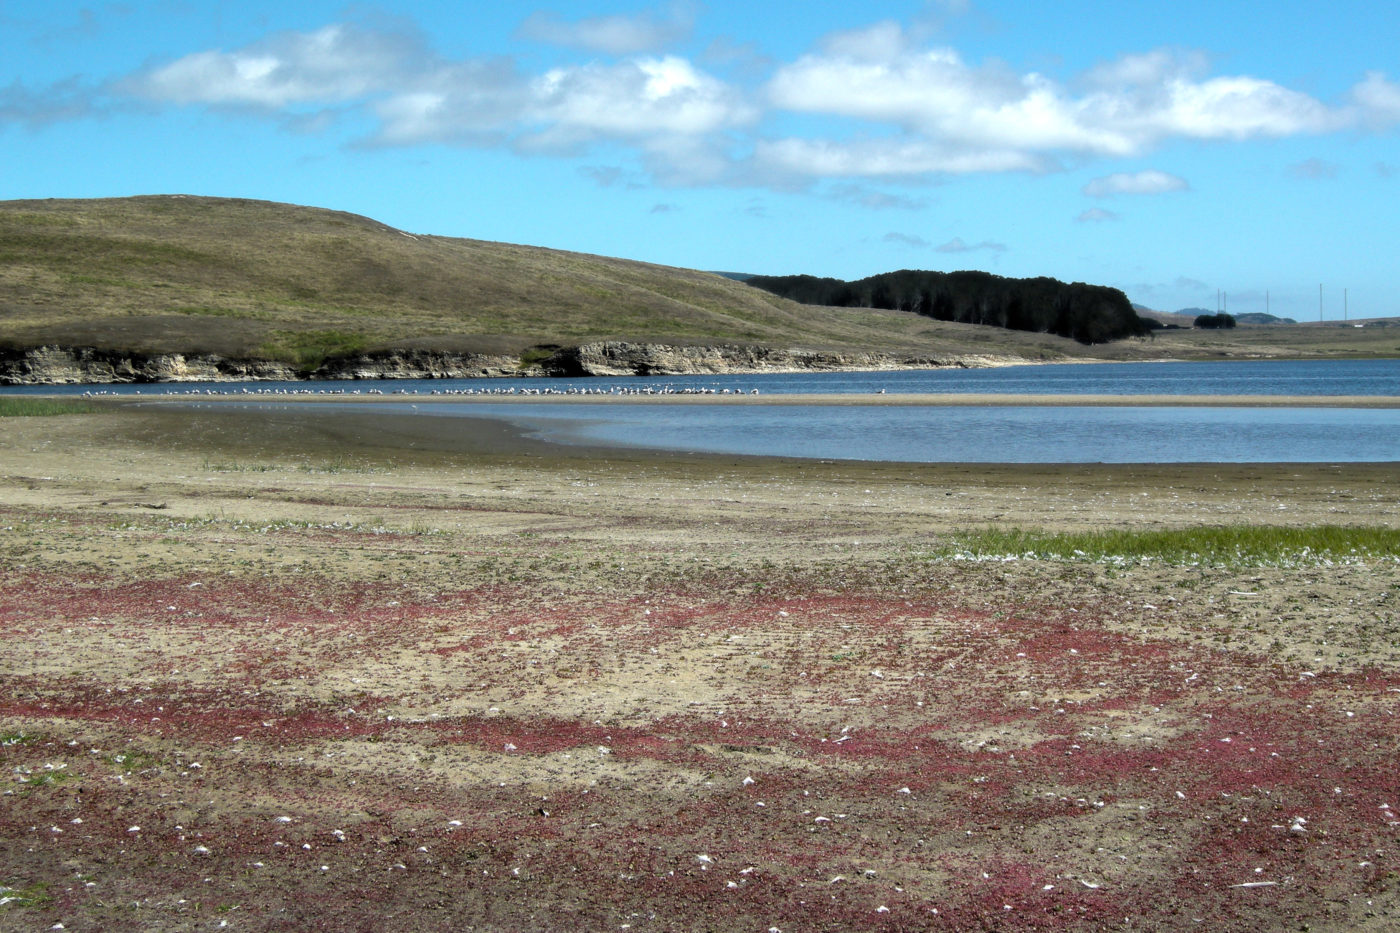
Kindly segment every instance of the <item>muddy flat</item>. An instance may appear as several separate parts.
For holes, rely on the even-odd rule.
[[[1400,568],[1395,553],[1345,545],[1400,528],[1400,464],[1062,465],[861,464],[562,448],[520,438],[505,423],[464,419],[449,433],[415,419],[305,407],[279,413],[121,406],[95,414],[0,419],[0,929],[482,930],[1393,929],[1400,920],[1400,722]],[[1098,532],[1127,532],[1130,543],[1214,528],[1278,532],[1333,528],[1341,549],[1163,557],[1075,552]],[[989,552],[987,531],[1016,528],[1052,544]]]

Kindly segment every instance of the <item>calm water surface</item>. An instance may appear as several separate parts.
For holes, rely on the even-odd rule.
[[[922,462],[1163,463],[1186,462],[1327,462],[1400,460],[1400,409],[1163,408],[859,406],[535,405],[503,413],[499,405],[433,405],[434,416],[507,417],[536,437],[563,443],[606,444],[698,452],[771,455],[808,458]]]
[[[564,444],[599,444],[701,452],[917,462],[1325,462],[1400,461],[1400,409],[1136,407],[982,407],[809,405],[785,406],[552,404],[544,400],[527,406],[474,403],[465,399],[414,407],[410,401],[377,403],[375,410],[441,420],[443,431],[470,430],[470,417],[507,420],[533,436]],[[981,370],[588,379],[429,380],[335,383],[269,383],[65,388],[72,394],[97,388],[147,395],[204,390],[238,393],[281,389],[346,392],[349,405],[354,393],[426,395],[448,392],[588,388],[759,390],[762,394],[935,393],[1180,395],[1337,395],[1400,396],[1400,360],[1357,361],[1164,363],[1023,366]],[[53,392],[53,386],[5,392]],[[276,402],[259,402],[257,407],[281,407]]]
[[[1357,360],[1353,361],[1228,361],[1212,362],[1032,365],[970,370],[957,369],[866,373],[803,373],[797,374],[598,377],[585,379],[487,379],[154,384],[99,386],[53,386],[0,388],[0,392],[19,394],[79,393],[97,391],[142,395],[197,392],[290,391],[416,393],[475,391],[509,389],[566,391],[572,388],[609,389],[613,387],[644,388],[760,390],[762,394],[937,393],[1047,394],[1281,395],[1400,395],[1400,360]]]

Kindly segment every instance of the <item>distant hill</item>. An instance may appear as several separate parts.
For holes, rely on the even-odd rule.
[[[1042,334],[1011,335],[889,311],[808,307],[736,281],[737,277],[536,247],[417,234],[349,213],[261,201],[172,195],[90,200],[0,201],[0,356],[13,362],[42,347],[89,348],[111,354],[209,356],[233,360],[274,361],[306,373],[369,355],[402,352],[493,357],[495,366],[526,369],[565,349],[604,344],[726,348],[730,361],[748,359],[735,348],[810,350],[880,366],[902,360],[949,363],[975,356],[1052,359],[1083,355],[1073,343]]]
[[[0,344],[112,347],[150,353],[209,353],[313,363],[320,358],[388,347],[429,348],[488,353],[524,353],[528,348],[606,339],[768,345],[907,347],[916,342],[884,327],[884,321],[852,322],[838,315],[821,315],[719,275],[549,249],[408,233],[367,218],[341,212],[260,201],[176,196],[151,196],[125,199],[0,201]]]
[[[1139,316],[1119,289],[1080,283],[1067,284],[1048,277],[1013,279],[978,271],[941,272],[918,270],[901,270],[851,282],[810,276],[753,276],[748,284],[806,304],[908,311],[938,320],[1002,327],[1011,330],[1055,334],[1088,345],[1147,335],[1151,326]]]
[[[1262,312],[1249,312],[1235,315],[1236,321],[1241,324],[1260,325],[1287,324],[1298,324],[1295,319],[1277,316]]]
[[[1394,356],[1394,341],[1381,326],[1270,325],[1205,336],[1188,329],[1155,331],[1152,339],[1086,344],[1050,333],[990,326],[1045,306],[1029,291],[1016,309],[1011,280],[973,272],[975,304],[960,306],[951,287],[943,299],[928,273],[893,274],[868,281],[890,290],[845,307],[800,304],[724,275],[529,246],[410,233],[359,215],[264,201],[177,196],[150,196],[124,199],[0,201],[0,383],[184,378],[401,377],[412,375],[506,375],[527,372],[705,372],[987,364],[1025,361],[1353,354]],[[1044,280],[1027,280],[1064,303],[1117,315],[1122,293]],[[916,297],[952,302],[952,320],[911,311],[915,284],[929,289]]]
[[[1202,315],[1213,315],[1217,313],[1204,308],[1195,307],[1181,309],[1175,312],[1167,312],[1157,311],[1138,304],[1133,304],[1135,311],[1141,316],[1158,322],[1165,325],[1175,325],[1183,327],[1191,327],[1196,318]],[[1248,312],[1242,314],[1232,315],[1238,324],[1254,325],[1297,324],[1296,320],[1260,312]]]

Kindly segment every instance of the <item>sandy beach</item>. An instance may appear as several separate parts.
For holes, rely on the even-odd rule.
[[[362,390],[317,393],[313,388],[305,393],[252,392],[254,397],[272,400],[303,402],[329,402],[439,404],[455,402],[528,405],[542,403],[585,404],[667,404],[791,406],[825,405],[844,406],[977,406],[1202,407],[1400,408],[1400,396],[1250,395],[1188,395],[920,393],[883,394],[875,393],[819,394],[704,394],[668,393],[644,394],[456,394],[448,395],[383,393],[369,394]],[[204,401],[247,400],[248,395],[174,395],[170,398]]]
[[[1126,532],[1133,548],[1194,529],[1337,530],[1339,536],[1400,529],[1400,464],[1072,465],[859,464],[552,447],[487,418],[445,432],[387,414],[337,412],[312,403],[273,413],[140,402],[85,415],[0,419],[0,732],[6,793],[0,799],[0,927],[19,929],[467,930],[922,929],[1392,929],[1400,920],[1400,781],[1393,763],[1400,697],[1399,567],[1392,552],[1179,557],[1075,554],[1097,533]],[[969,397],[822,397],[830,404],[1003,404]],[[988,552],[982,531],[1033,531],[1040,550]],[[666,403],[795,404],[796,396],[664,396]]]

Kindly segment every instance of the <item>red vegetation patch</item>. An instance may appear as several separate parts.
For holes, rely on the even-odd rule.
[[[719,928],[1094,929],[1131,915],[1170,928],[1203,916],[1228,927],[1268,926],[1279,917],[1325,917],[1338,895],[1393,898],[1400,791],[1393,755],[1400,678],[1374,671],[1311,677],[1255,656],[1100,630],[1086,612],[970,610],[942,599],[863,596],[716,598],[685,591],[619,600],[585,593],[550,601],[506,587],[424,595],[393,587],[209,577],[136,582],[35,576],[0,587],[0,634],[17,664],[0,677],[0,718],[43,739],[15,739],[0,752],[13,776],[0,811],[6,865],[42,864],[53,878],[116,850],[121,870],[101,877],[128,902],[178,893],[191,902],[206,877],[256,908],[260,922],[304,929],[357,928],[362,908],[420,920],[428,903],[459,924],[532,915],[540,926],[644,926],[653,914]],[[85,633],[129,644],[132,683],[111,684],[75,668],[47,675]],[[465,780],[428,762],[462,744],[498,756],[500,780]],[[365,756],[377,740],[393,746],[392,773],[341,768],[340,754]],[[370,671],[386,656],[408,673],[347,693],[345,670]],[[97,896],[79,892],[55,902],[48,925]],[[137,767],[91,752],[119,737]],[[626,691],[675,700],[654,711]],[[566,771],[556,753],[581,749]],[[654,783],[617,777],[630,766]]]

